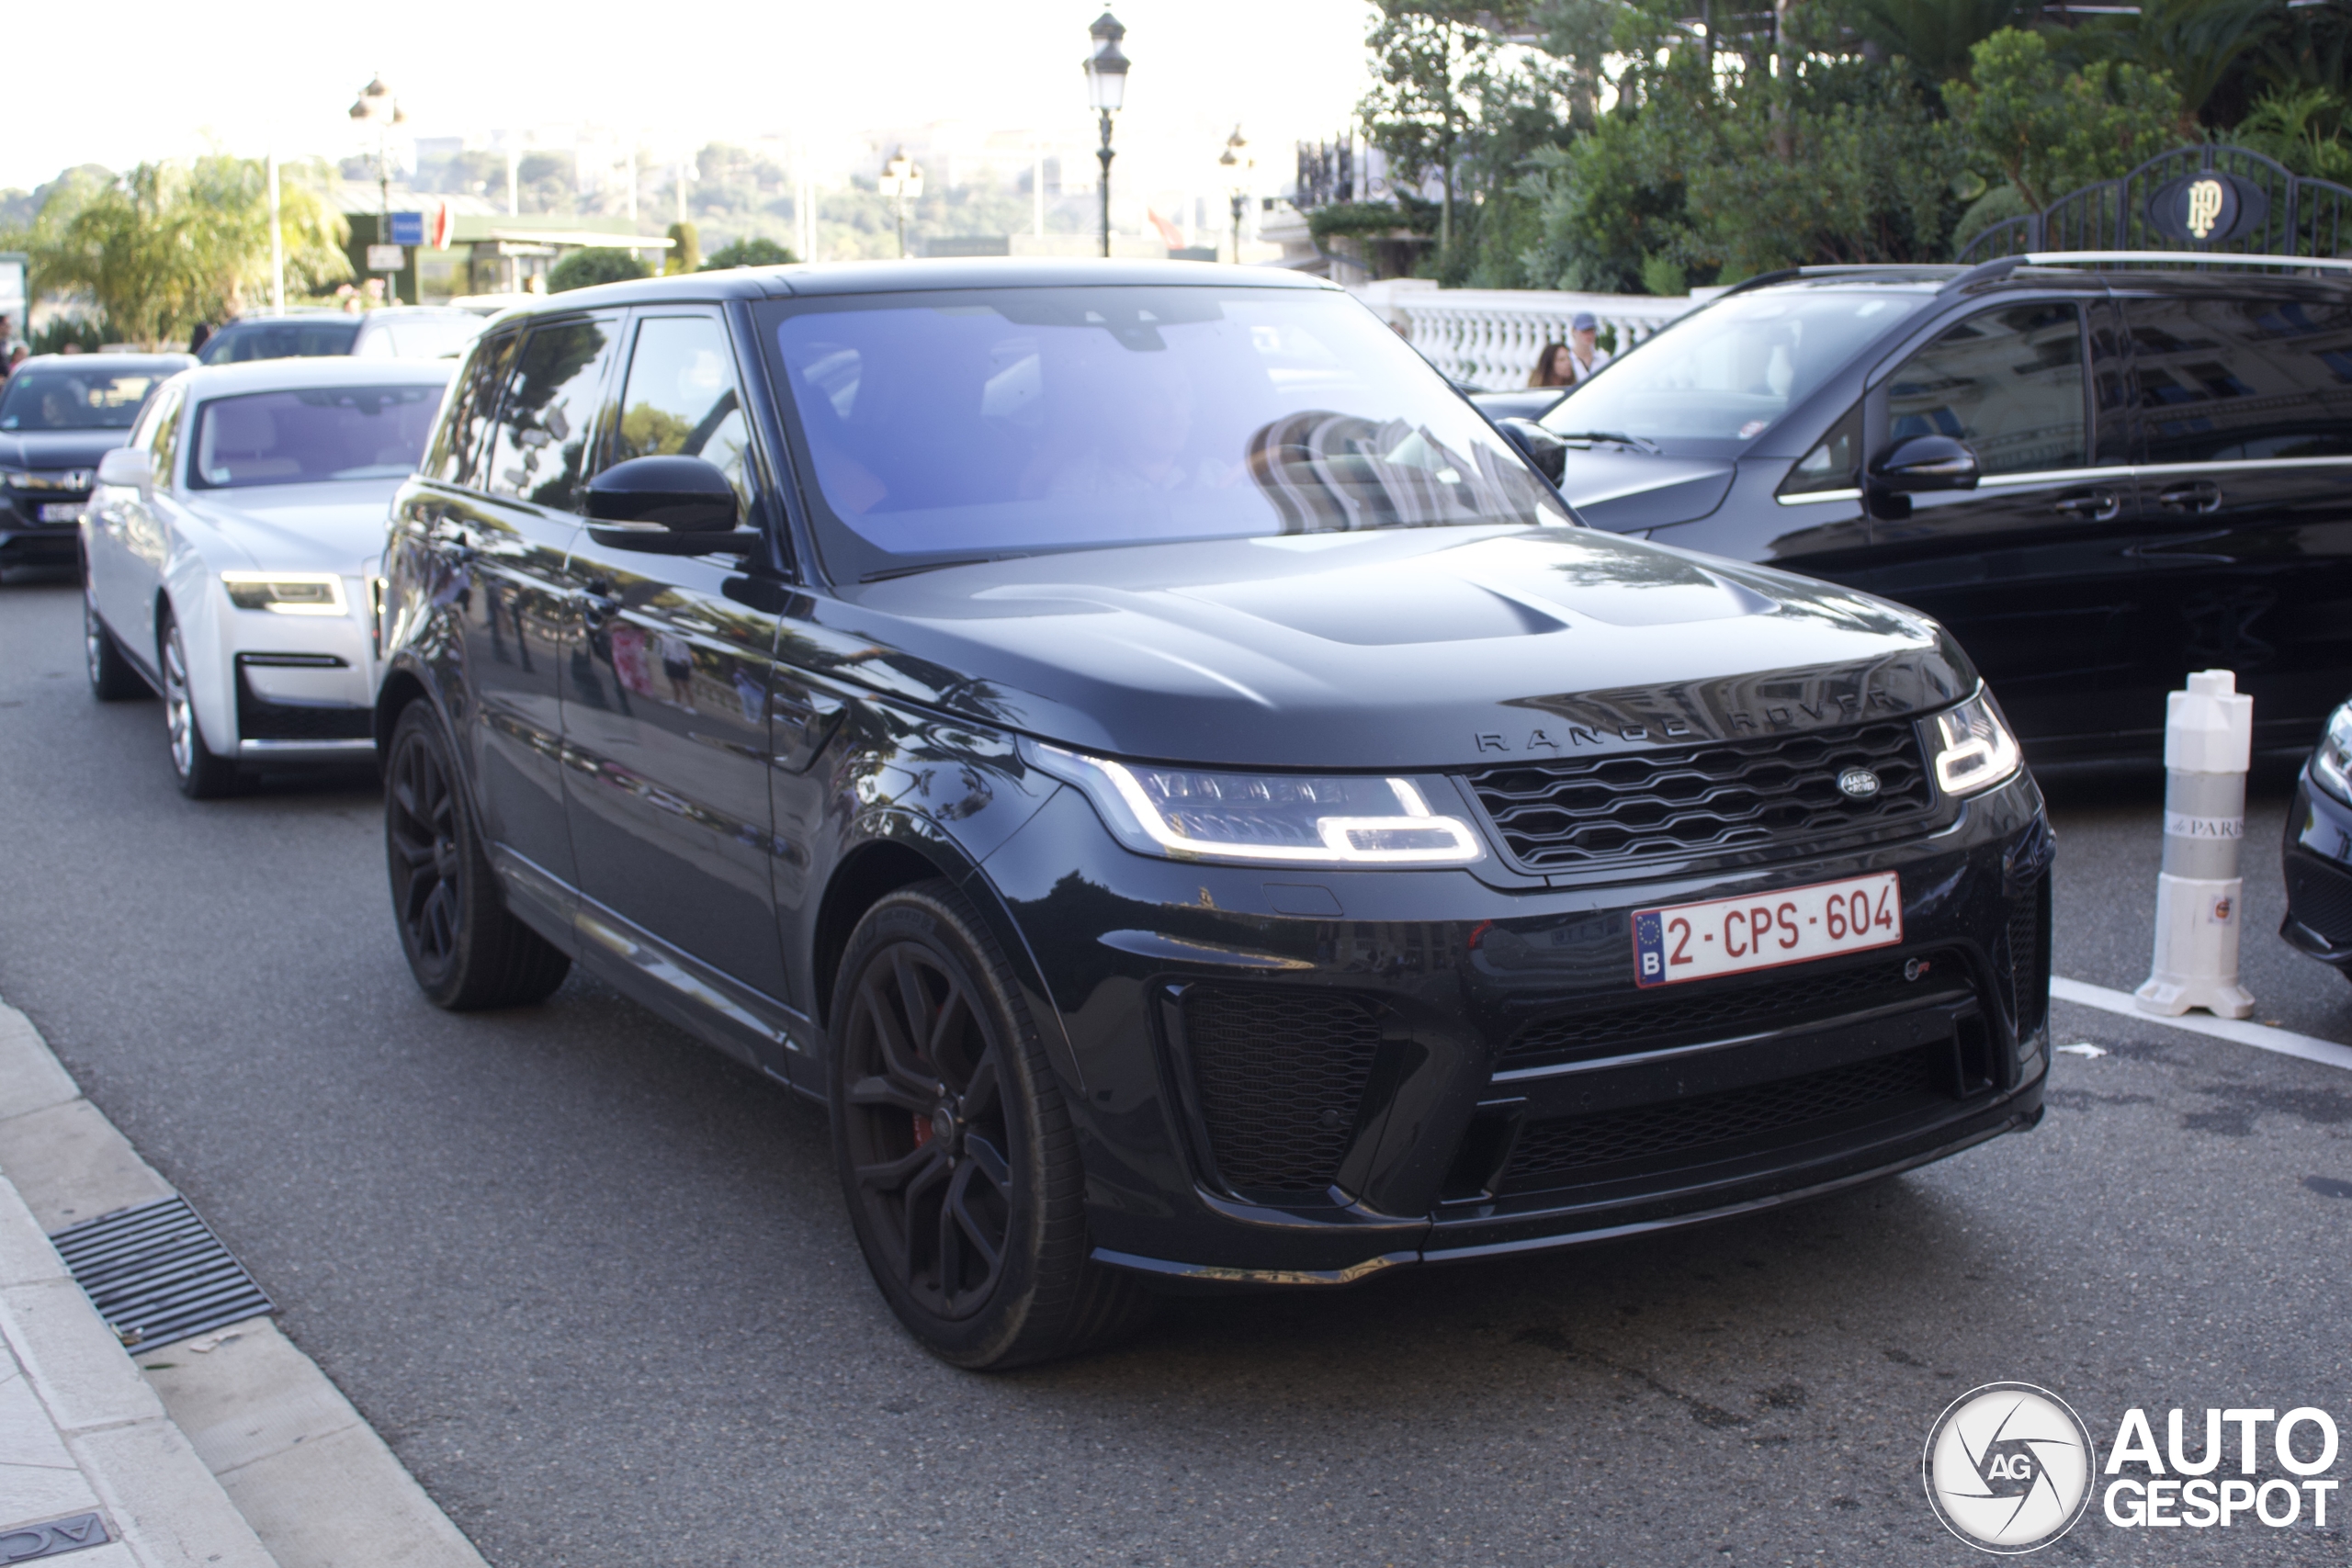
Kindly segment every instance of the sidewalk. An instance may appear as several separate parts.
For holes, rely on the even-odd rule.
[[[268,1317],[254,1318],[175,1345],[141,1346],[136,1362],[72,1276],[48,1236],[79,1222],[174,1192],[85,1099],[23,1015],[0,1003],[0,1564],[70,1557],[73,1568],[482,1568],[483,1560],[420,1488],[351,1404]]]

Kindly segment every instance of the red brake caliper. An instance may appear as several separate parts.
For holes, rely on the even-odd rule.
[[[914,1140],[918,1148],[927,1145],[934,1134],[930,1118],[921,1114],[914,1114],[912,1118]]]

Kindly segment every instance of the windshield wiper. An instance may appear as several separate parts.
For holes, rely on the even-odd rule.
[[[860,583],[867,583],[926,572],[932,570],[1022,558],[1029,552],[1012,552],[1006,554],[932,560],[883,569],[862,574],[859,579]]]
[[[1555,435],[1564,442],[1605,442],[1631,447],[1656,455],[1662,455],[1662,449],[1655,443],[1646,439],[1621,433],[1592,431],[1568,433],[1554,432]]]

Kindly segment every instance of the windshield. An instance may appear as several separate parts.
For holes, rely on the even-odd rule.
[[[354,318],[261,320],[229,324],[208,339],[198,356],[206,365],[290,357],[343,355],[350,353],[361,324]]]
[[[776,306],[767,317],[790,390],[805,468],[815,472],[829,570],[844,581],[946,560],[1135,542],[1447,525],[1570,523],[1565,508],[1510,446],[1415,353],[1351,298],[1323,290],[1207,287],[1013,288]]]
[[[412,384],[384,387],[345,387],[267,392],[209,400],[198,409],[188,482],[194,490],[401,478],[414,468],[443,393],[441,386]]]
[[[95,367],[89,369],[22,371],[7,381],[5,399],[0,399],[0,431],[60,431],[128,429],[132,426],[150,389],[164,377],[153,371],[115,372]]]
[[[1843,291],[1784,288],[1732,296],[1677,321],[1566,397],[1541,423],[1559,434],[1608,434],[1662,443],[1690,439],[1732,445],[1709,455],[1734,456],[1790,408],[1804,400],[1871,341],[1926,304],[1926,296],[1883,288]]]

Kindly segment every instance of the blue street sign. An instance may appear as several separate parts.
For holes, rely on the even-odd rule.
[[[425,244],[425,216],[420,212],[400,212],[391,214],[390,242],[397,245],[413,246]]]

